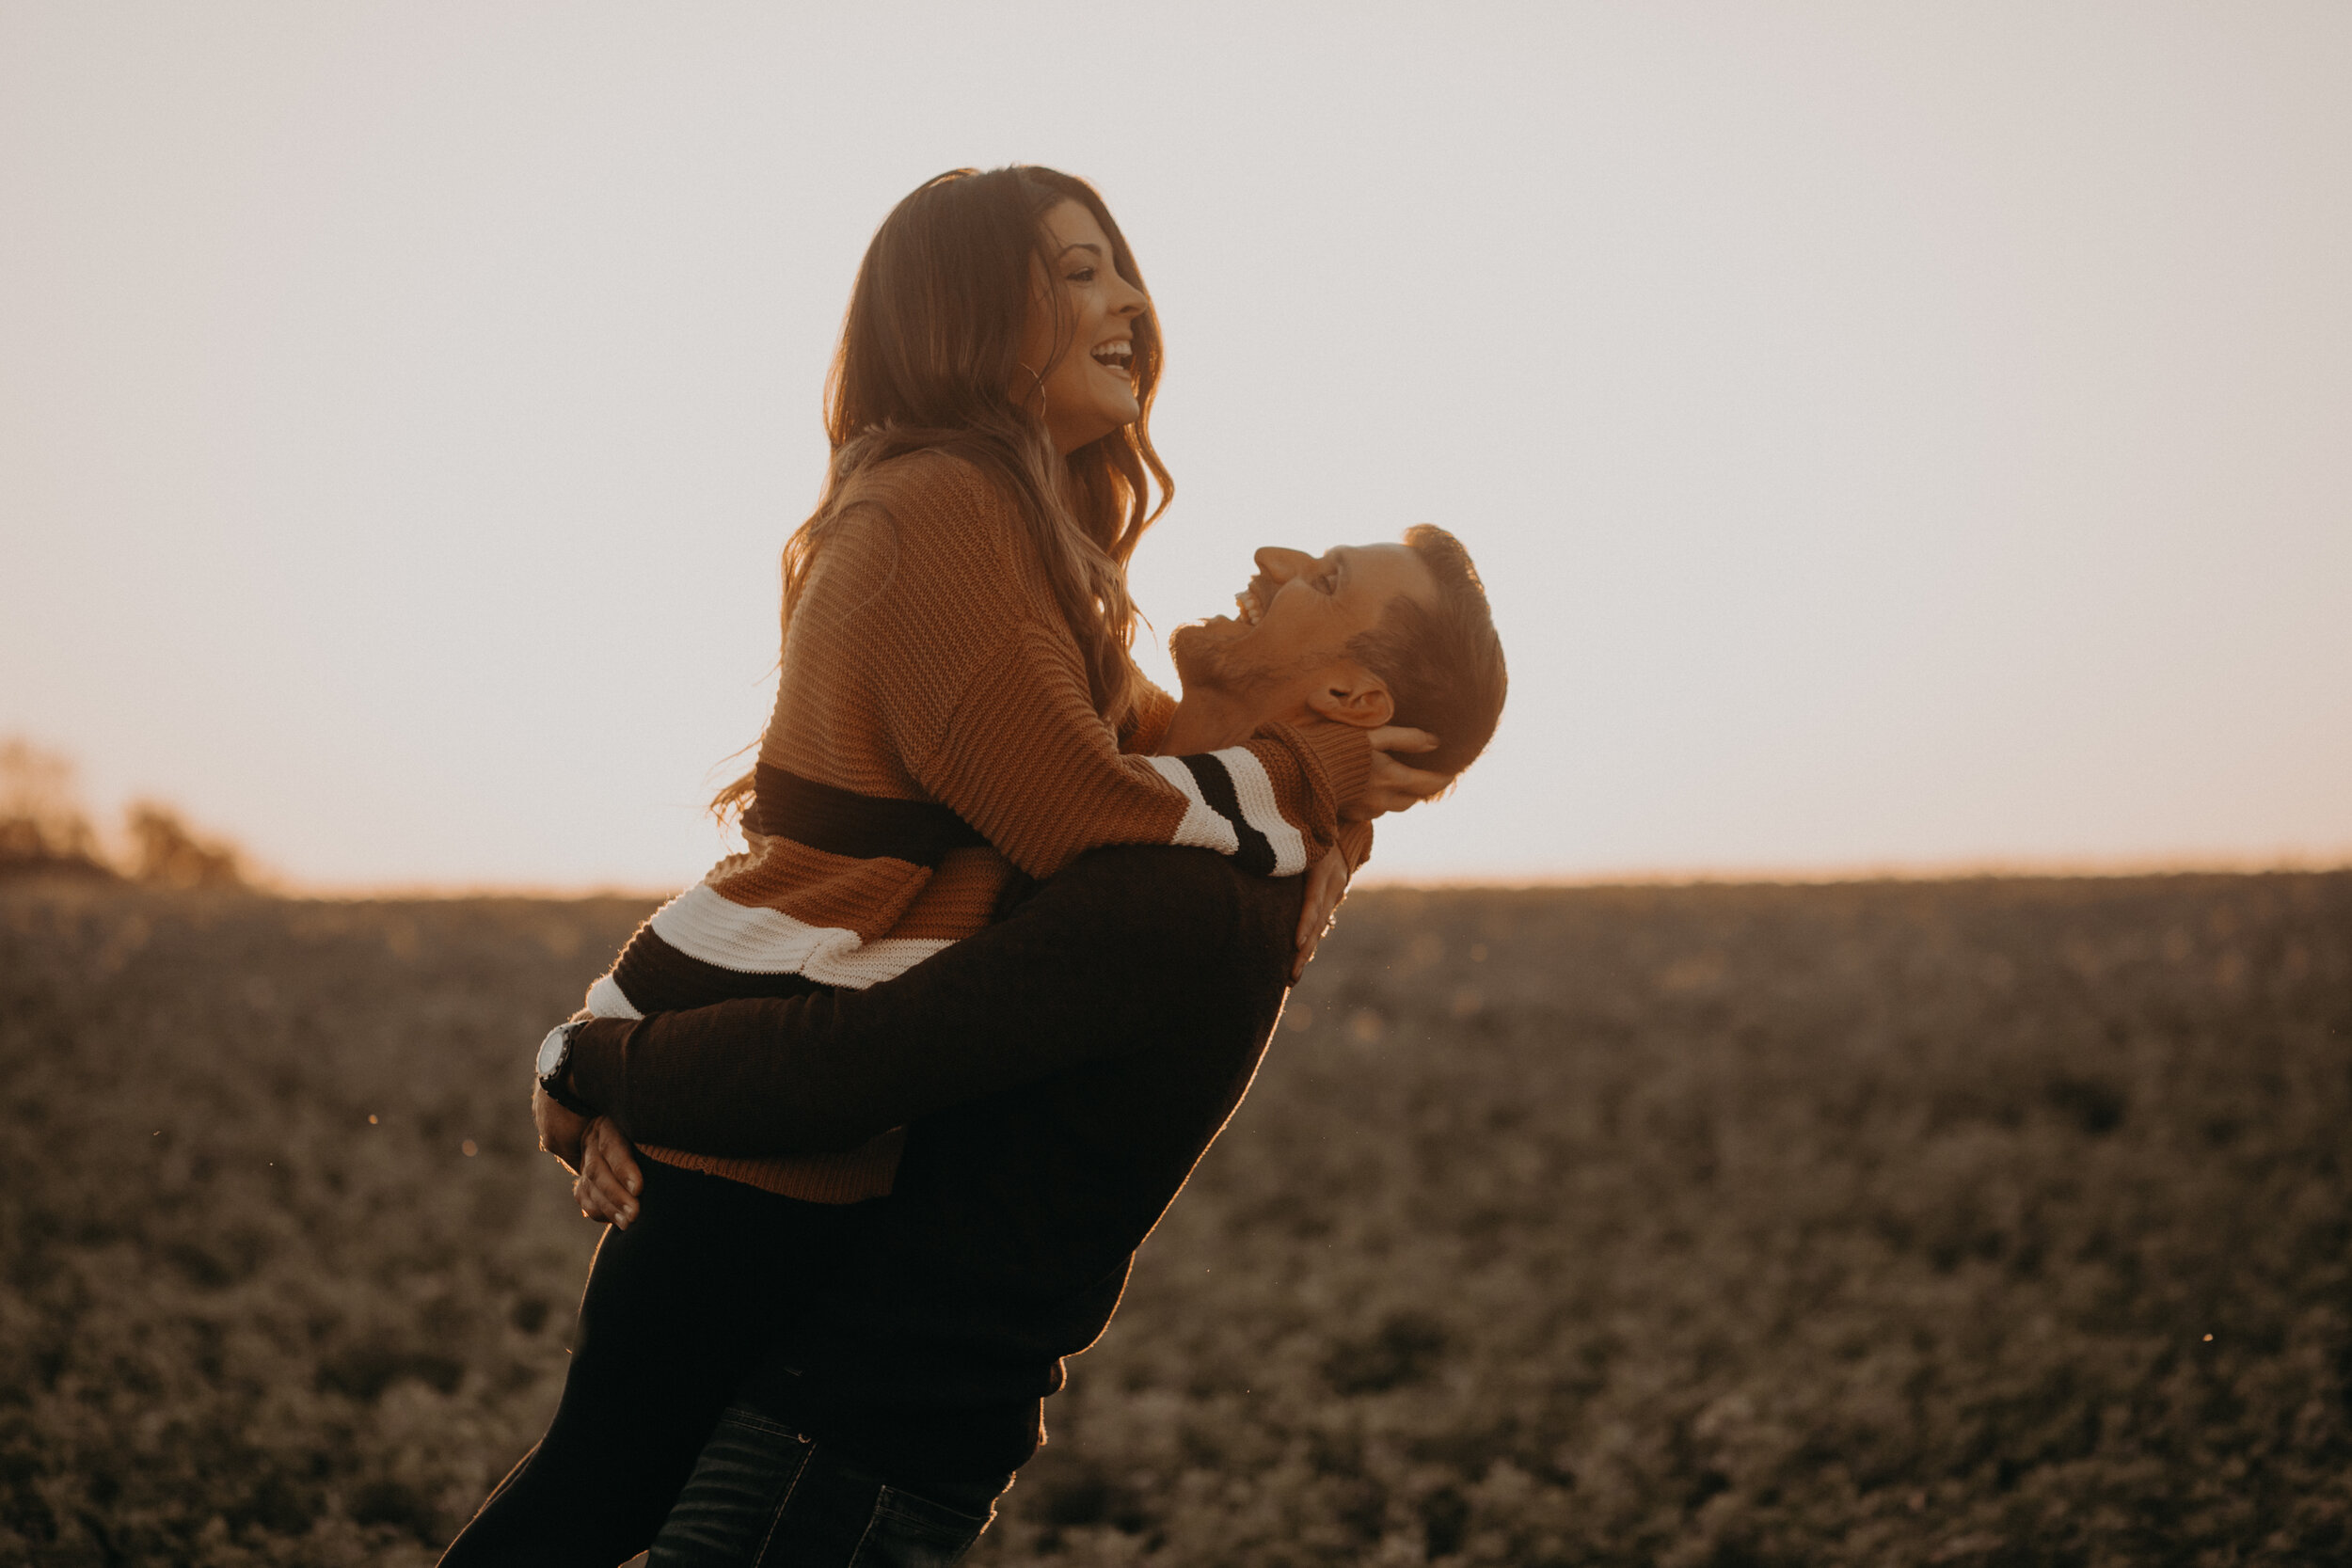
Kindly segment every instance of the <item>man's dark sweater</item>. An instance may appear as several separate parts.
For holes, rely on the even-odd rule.
[[[804,1430],[843,1442],[886,1471],[912,1477],[1002,1475],[1025,1463],[1041,1438],[1041,1401],[1062,1386],[1062,1358],[1091,1344],[1115,1311],[1134,1253],[1245,1094],[1281,1006],[1302,894],[1301,879],[1251,877],[1207,850],[1123,847],[1085,855],[1002,921],[871,990],[734,1001],[687,1012],[588,1024],[575,1043],[574,1090],[634,1138],[723,1155],[847,1148],[896,1125],[910,1129],[891,1196],[874,1205],[850,1265],[811,1283],[759,1384]]]

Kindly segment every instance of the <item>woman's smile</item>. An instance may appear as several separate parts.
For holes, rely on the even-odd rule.
[[[1056,450],[1065,455],[1142,417],[1134,374],[1134,323],[1149,307],[1148,297],[1116,269],[1112,245],[1091,212],[1081,202],[1067,199],[1049,211],[1042,221],[1051,265],[1040,276],[1040,290],[1024,328],[1019,372],[1010,390],[1015,399],[1043,419]]]

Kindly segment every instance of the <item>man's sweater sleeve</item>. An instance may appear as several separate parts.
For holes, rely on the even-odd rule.
[[[1233,952],[1238,915],[1232,872],[1212,858],[1179,849],[1111,849],[1083,858],[1003,920],[880,986],[792,998],[741,1000],[637,1020],[596,1020],[575,1037],[572,1090],[634,1139],[726,1157],[801,1153],[850,1148],[931,1112],[1117,1053],[1191,1005],[1200,987],[1225,984],[1234,963],[1281,964],[1288,954]]]

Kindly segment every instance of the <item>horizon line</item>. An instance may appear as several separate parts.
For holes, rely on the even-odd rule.
[[[1627,866],[1518,873],[1386,874],[1374,868],[1354,884],[1355,891],[1414,890],[1530,891],[1547,889],[1721,885],[1822,885],[1857,882],[1926,882],[1990,879],[2076,879],[2210,875],[2317,874],[2352,870],[2352,848],[2324,853],[2287,851],[2265,854],[2036,857],[1989,856],[1820,863],[1733,863],[1704,866]],[[325,901],[447,901],[501,898],[578,901],[598,898],[664,901],[681,888],[653,889],[605,879],[576,881],[346,881],[286,877],[264,873],[248,883],[254,890],[286,897]]]

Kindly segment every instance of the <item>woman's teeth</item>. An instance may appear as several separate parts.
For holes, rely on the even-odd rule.
[[[1126,341],[1113,341],[1097,346],[1090,355],[1096,361],[1109,368],[1122,372],[1129,370],[1132,364],[1132,344]]]

